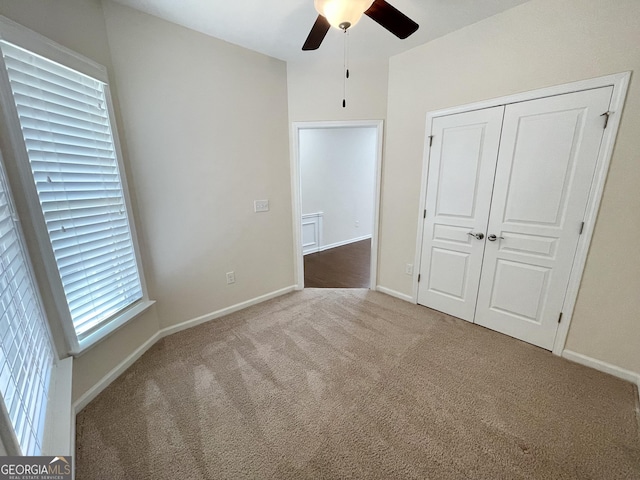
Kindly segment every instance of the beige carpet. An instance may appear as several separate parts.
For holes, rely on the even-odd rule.
[[[77,416],[77,479],[295,479],[322,478],[405,479],[640,479],[640,449],[635,386],[567,361],[535,347],[457,319],[377,293],[360,290],[317,290],[296,292],[161,340]]]

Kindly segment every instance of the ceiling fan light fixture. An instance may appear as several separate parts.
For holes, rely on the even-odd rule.
[[[373,4],[373,0],[314,0],[315,7],[318,13],[326,18],[330,25],[341,30],[345,30],[356,25],[362,16]]]

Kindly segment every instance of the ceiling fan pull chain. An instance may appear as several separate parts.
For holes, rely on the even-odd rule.
[[[348,53],[348,37],[349,33],[347,28],[344,28],[344,60],[343,64],[345,73],[345,76],[343,80],[343,100],[342,104],[343,108],[346,108],[346,97],[347,83],[347,79],[349,79]]]

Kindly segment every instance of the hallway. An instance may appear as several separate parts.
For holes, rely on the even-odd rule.
[[[310,288],[370,288],[370,268],[371,240],[368,239],[304,256],[304,273],[305,287]]]

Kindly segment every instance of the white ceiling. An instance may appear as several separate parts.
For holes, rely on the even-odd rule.
[[[301,48],[317,16],[312,0],[115,0],[120,3],[201,32],[267,55],[287,61],[318,60],[342,54],[343,34],[337,29],[331,29],[319,50],[303,52]],[[350,32],[350,56],[361,59],[386,58],[399,53],[528,1],[524,0],[388,0],[391,4],[420,24],[419,30],[405,41],[399,39],[365,16]]]

